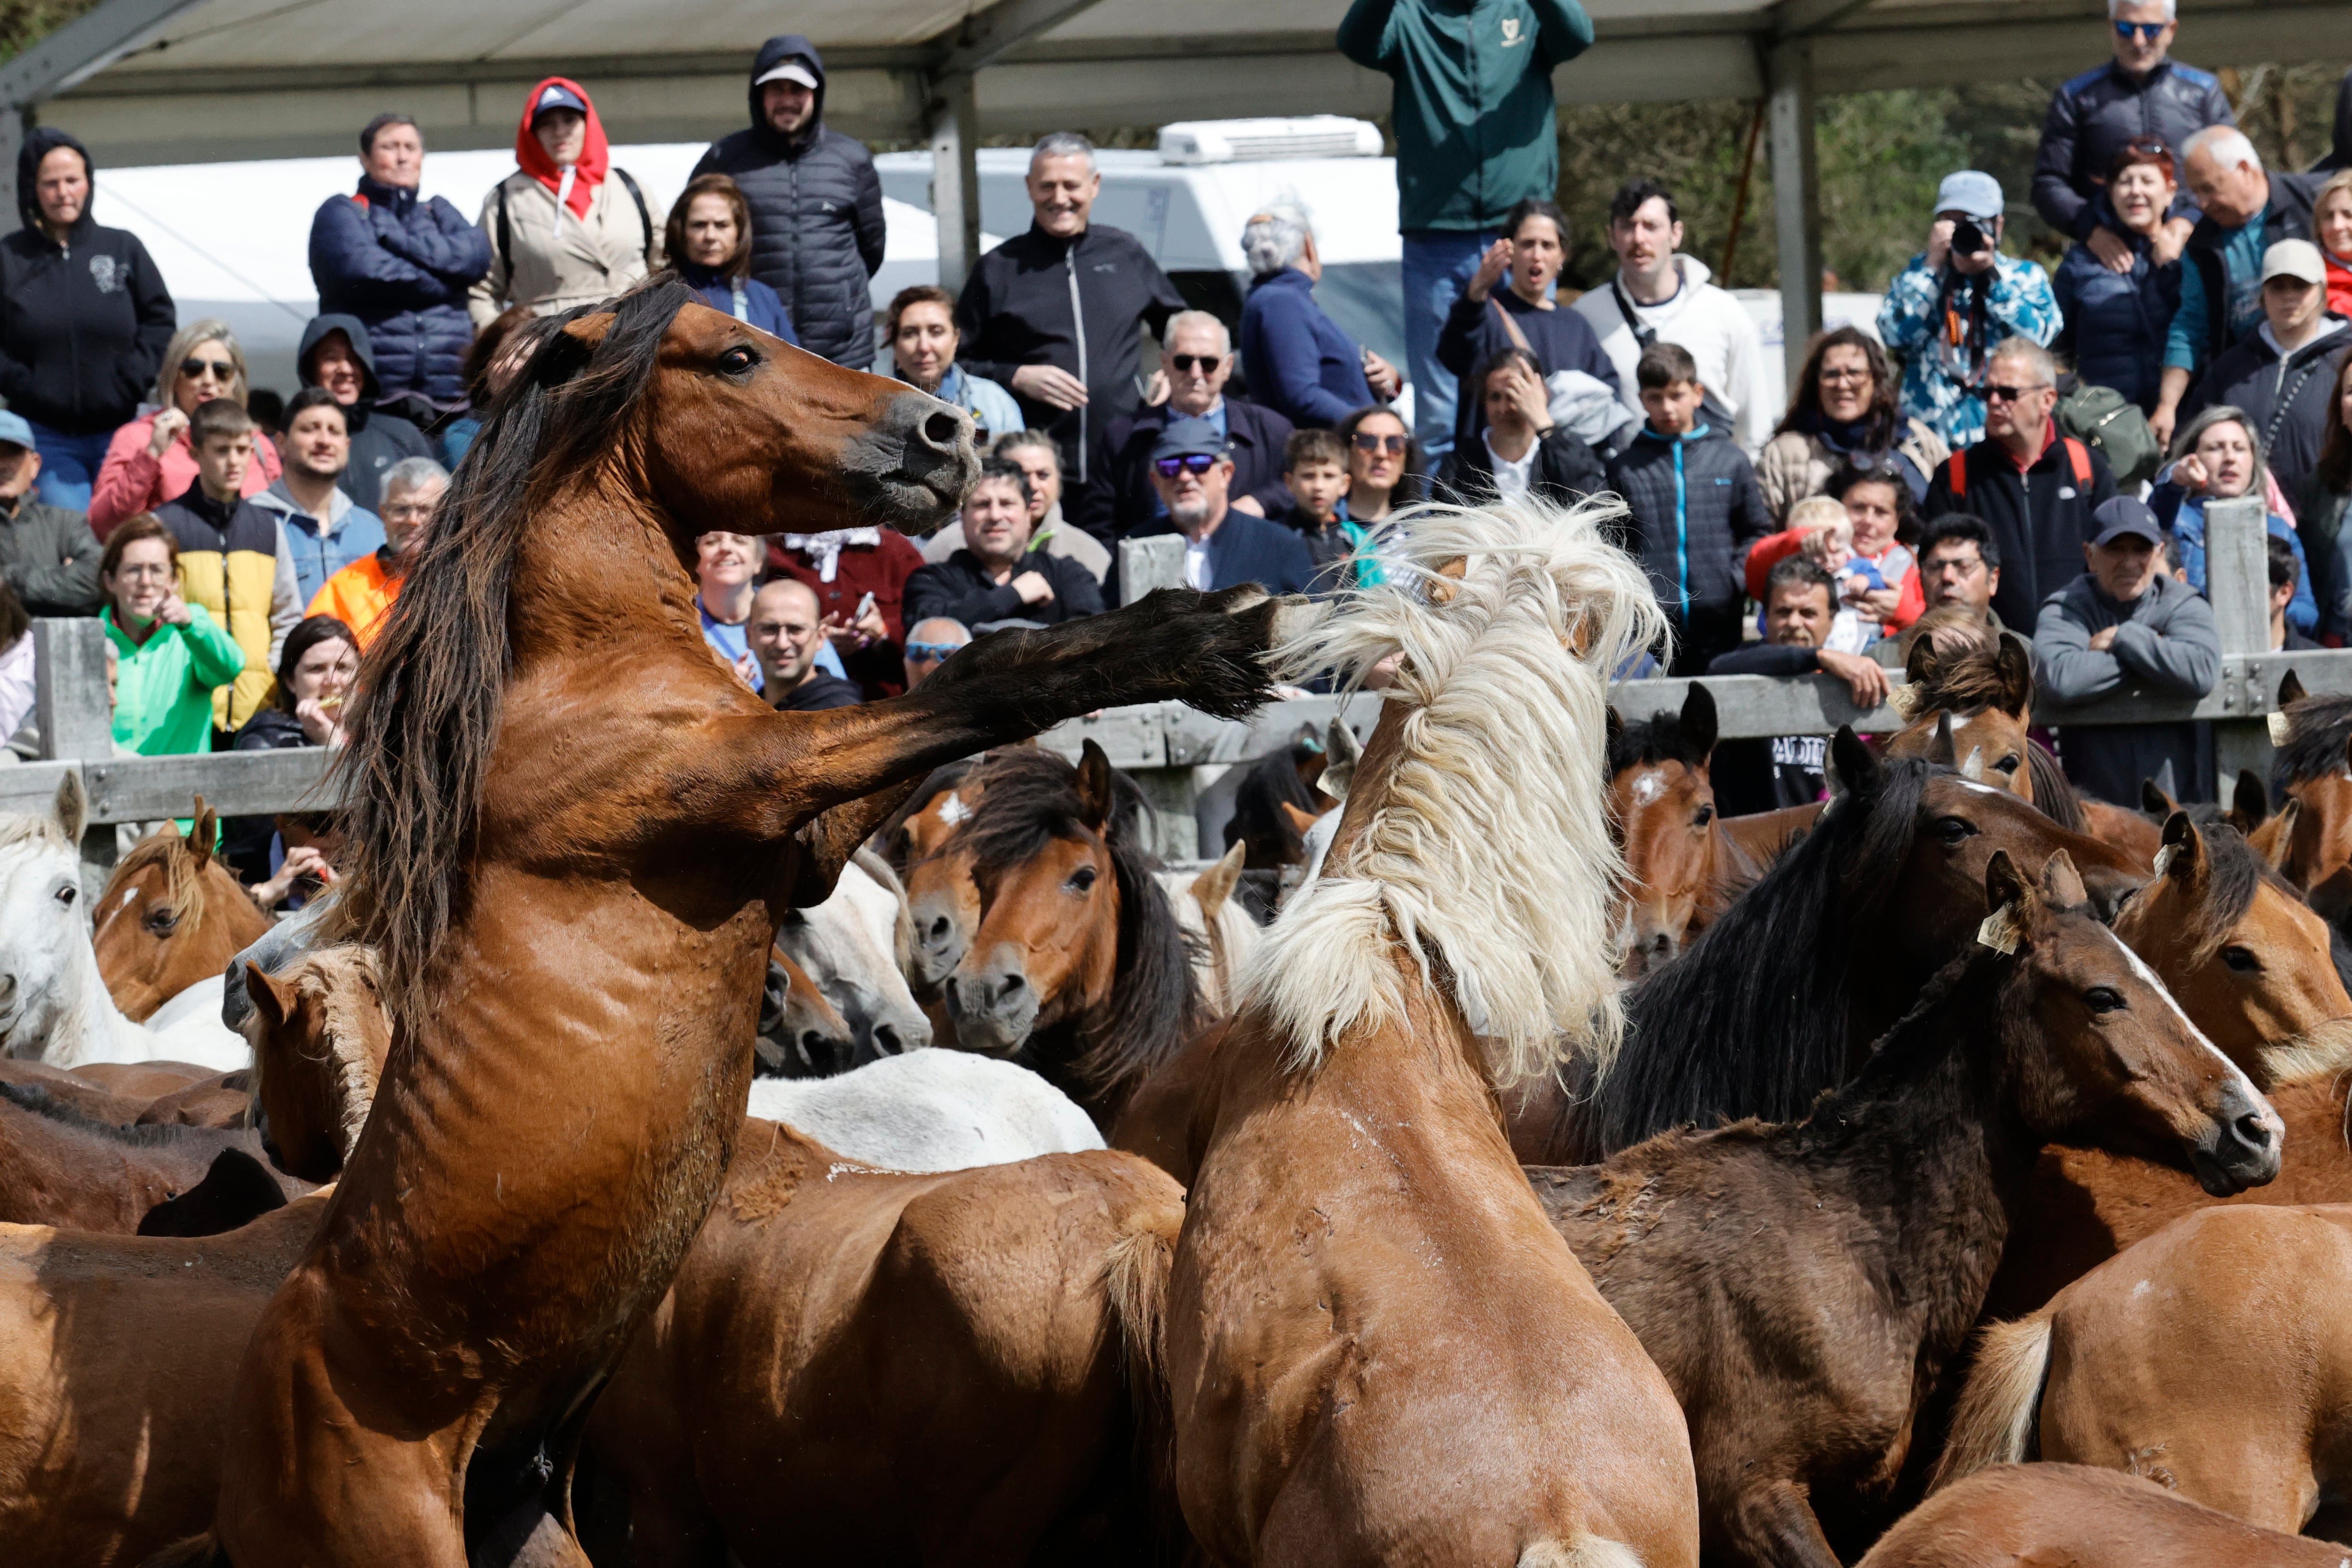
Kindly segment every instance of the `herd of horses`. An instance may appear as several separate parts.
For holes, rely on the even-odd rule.
[[[2352,1276],[2352,701],[2286,691],[2278,781],[2242,780],[2229,809],[2081,800],[2030,736],[2031,672],[2011,643],[1915,651],[1902,731],[1874,748],[1842,731],[1828,805],[1726,820],[1712,799],[1713,700],[1629,721],[1608,707],[1608,674],[1663,630],[1641,569],[1604,542],[1608,504],[1422,510],[1386,543],[1387,578],[1332,605],[1167,589],[1097,619],[982,638],[907,696],[816,716],[770,711],[703,645],[687,567],[703,516],[756,530],[937,522],[976,471],[969,421],[919,394],[787,351],[662,281],[550,323],[475,447],[364,674],[343,759],[349,868],[335,898],[273,928],[210,853],[210,813],[143,841],[84,910],[78,784],[45,816],[0,819],[0,1560],[15,1564],[1409,1563],[1554,1568],[2345,1563],[2352,1505],[2352,1344],[2333,1312]],[[1089,744],[1076,762],[1021,742],[1066,717],[1149,700],[1239,715],[1285,678],[1392,676],[1362,745],[1344,728],[1249,770],[1225,858],[1193,875],[1152,859],[1141,793]]]

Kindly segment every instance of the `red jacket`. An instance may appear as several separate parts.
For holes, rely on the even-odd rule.
[[[783,534],[769,540],[770,566],[803,583],[816,595],[820,615],[851,621],[864,595],[872,593],[887,629],[887,639],[859,650],[836,643],[848,676],[862,686],[869,699],[901,693],[905,685],[902,646],[905,635],[902,607],[905,584],[911,574],[925,563],[919,547],[892,529],[880,528],[877,545],[846,544],[839,552],[832,582],[825,582],[811,552],[786,548]]]
[[[1763,537],[1751,546],[1745,563],[1745,580],[1749,595],[1760,604],[1765,602],[1767,583],[1771,568],[1789,556],[1798,552],[1804,530],[1787,530]],[[1906,574],[1898,585],[1900,595],[1896,607],[1885,624],[1892,633],[1906,630],[1924,614],[1924,588],[1916,563]]]

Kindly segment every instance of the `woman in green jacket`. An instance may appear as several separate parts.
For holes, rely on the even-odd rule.
[[[118,749],[140,755],[198,753],[211,749],[213,691],[232,682],[247,667],[246,650],[201,606],[184,604],[177,587],[178,547],[175,536],[152,514],[142,514],[124,521],[110,536],[100,562],[100,581],[108,600],[100,619],[116,658],[113,739]]]

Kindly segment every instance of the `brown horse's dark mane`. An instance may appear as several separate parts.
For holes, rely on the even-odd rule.
[[[2347,742],[2352,742],[2352,696],[2308,696],[2284,710],[2291,723],[2288,737],[2277,752],[2273,798],[2283,798],[2286,785],[2339,775],[2346,772]]]
[[[515,562],[529,522],[563,494],[587,486],[630,446],[621,429],[650,379],[665,333],[693,291],[667,271],[614,300],[578,309],[532,328],[541,335],[527,366],[492,404],[487,424],[457,471],[434,528],[364,665],[349,721],[350,742],[336,763],[349,833],[341,900],[343,939],[373,945],[381,956],[385,1004],[396,1018],[404,1014],[444,934],[463,910],[481,795],[513,657],[509,616]],[[610,310],[614,322],[593,348],[562,330],[576,320]]]
[[[2198,826],[2207,851],[2208,879],[2206,899],[2183,913],[2183,933],[2191,942],[2191,963],[2204,963],[2221,948],[2248,911],[2260,887],[2266,882],[2297,903],[2303,902],[2303,894],[2271,868],[2266,860],[2250,847],[2237,829],[2227,824],[2209,820]]]
[[[1991,647],[1970,647],[1958,654],[1947,656],[1935,665],[1930,678],[1921,682],[1919,713],[1948,710],[1959,716],[1972,716],[1990,706],[2005,709],[2011,694],[1998,662],[1998,650]]]
[[[1066,1069],[1095,1092],[1119,1096],[1205,1027],[1209,1017],[1193,968],[1193,940],[1182,930],[1166,893],[1153,876],[1159,865],[1139,841],[1144,808],[1140,789],[1128,774],[1112,773],[1113,803],[1102,835],[1114,868],[1120,901],[1117,969],[1109,998],[1079,1013],[1071,1022],[1081,1052]],[[982,790],[972,819],[952,843],[972,856],[975,878],[985,887],[997,872],[1035,858],[1055,840],[1087,838],[1076,767],[1052,751],[1021,749],[994,753],[976,773]]]

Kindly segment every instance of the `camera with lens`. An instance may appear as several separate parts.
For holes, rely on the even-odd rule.
[[[1955,220],[1950,240],[1952,254],[1974,258],[1992,249],[1992,243],[1987,233],[1972,217],[1962,216]]]

